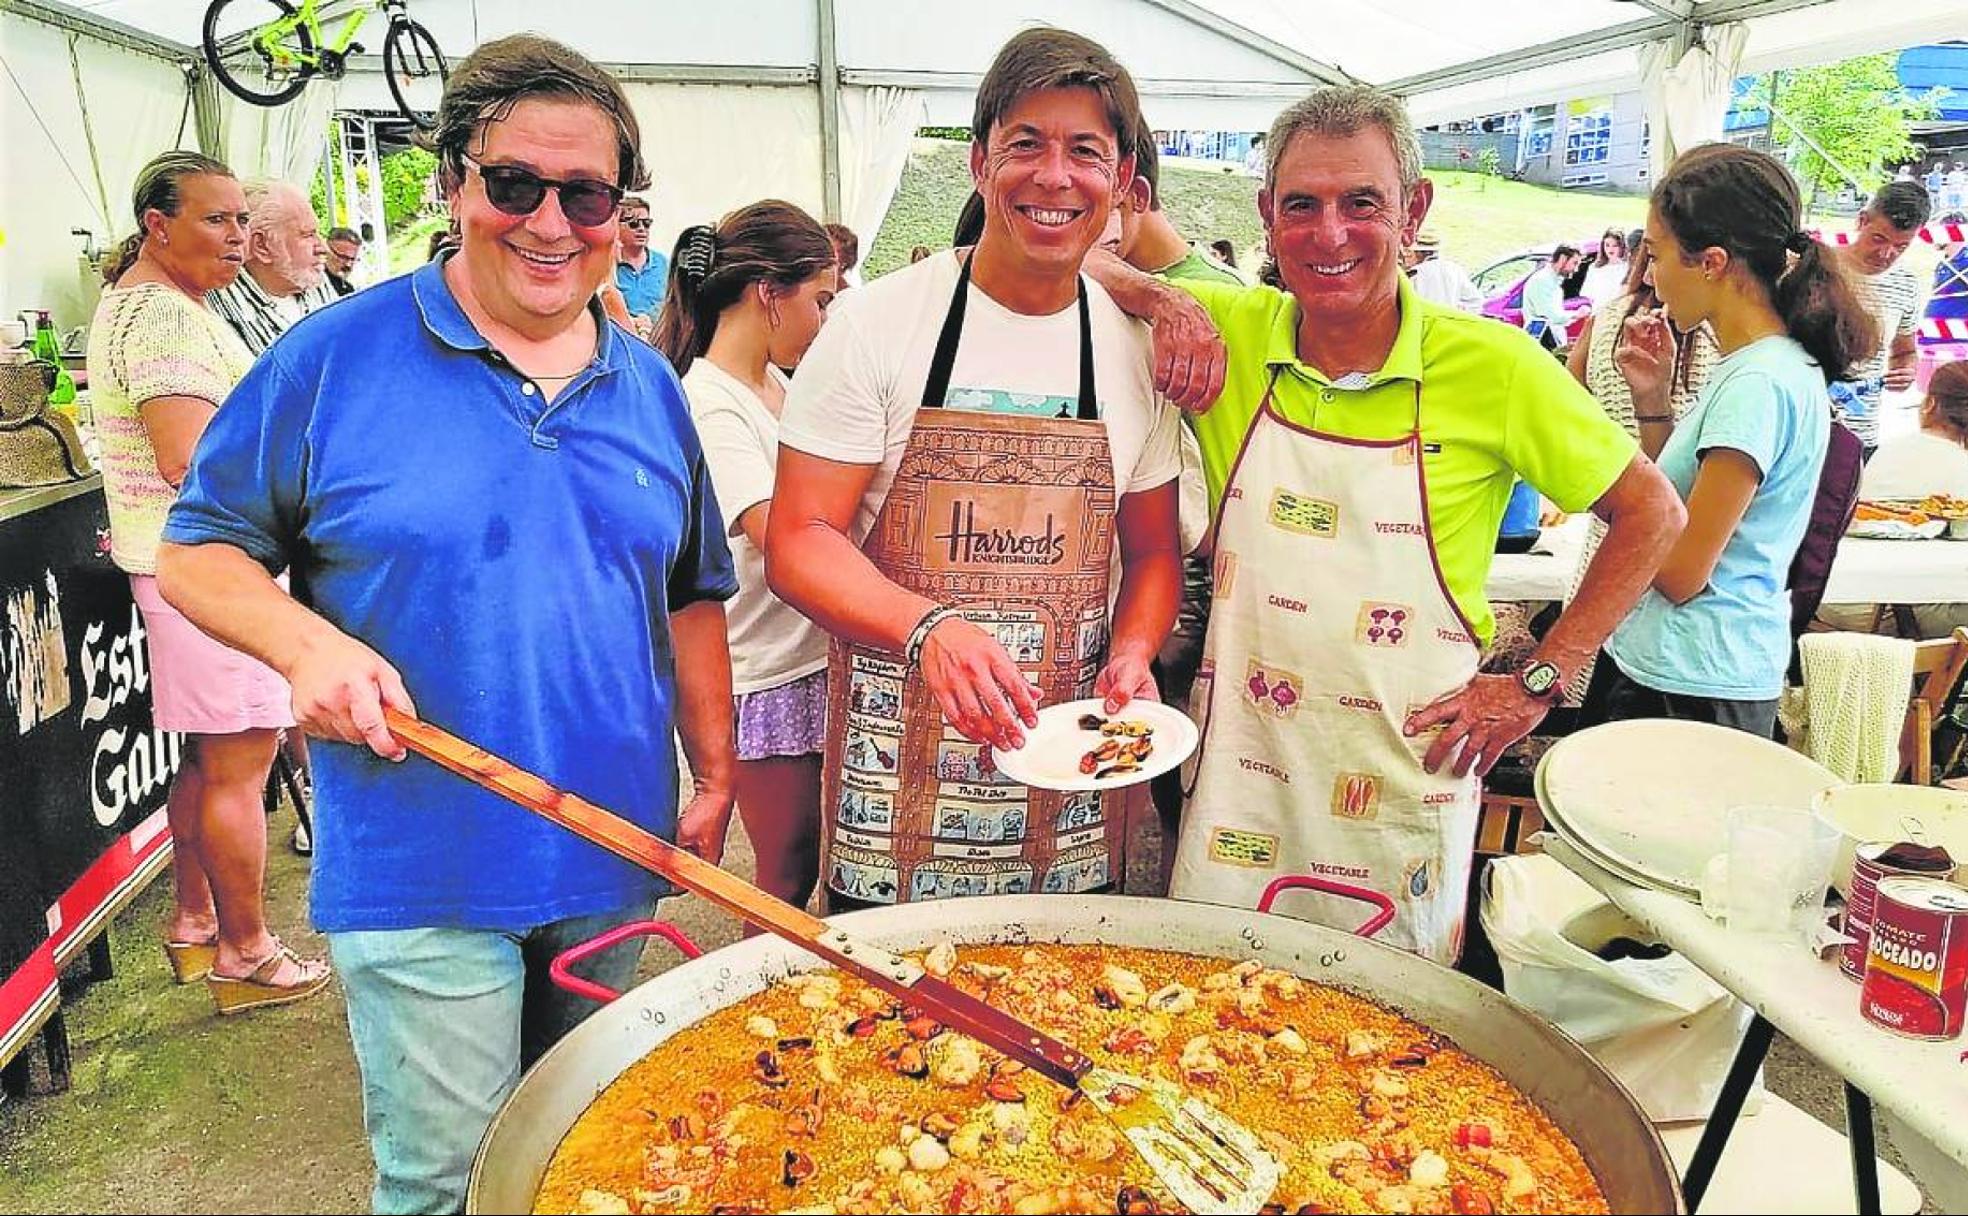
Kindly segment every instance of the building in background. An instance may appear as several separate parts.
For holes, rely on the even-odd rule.
[[[1637,89],[1554,102],[1425,128],[1419,132],[1427,168],[1481,171],[1485,151],[1493,150],[1501,173],[1547,186],[1641,192],[1650,189],[1650,137],[1642,93]],[[1968,160],[1968,43],[1957,42],[1911,48],[1902,53],[1896,69],[1902,86],[1915,93],[1947,89],[1935,119],[1915,124],[1914,138],[1927,149],[1927,156],[1912,166],[1917,176],[1932,159]],[[1167,130],[1154,132],[1161,154],[1243,165],[1257,132]],[[1747,100],[1761,77],[1745,77],[1735,81],[1735,100],[1725,120],[1725,136],[1733,142],[1781,153],[1782,138],[1772,139],[1768,109]]]
[[[1642,95],[1638,89],[1591,97],[1577,98],[1423,130],[1423,153],[1430,169],[1473,169],[1483,147],[1496,147],[1505,172],[1542,185],[1644,192],[1649,186],[1649,134]],[[1915,93],[1937,88],[1948,89],[1935,119],[1915,124],[1914,137],[1929,153],[1914,165],[1916,173],[1934,158],[1968,159],[1968,42],[1914,47],[1903,52],[1896,68],[1902,86]],[[1785,141],[1771,138],[1769,110],[1746,100],[1761,77],[1742,77],[1735,84],[1736,101],[1725,120],[1725,136],[1734,142],[1766,150]]]

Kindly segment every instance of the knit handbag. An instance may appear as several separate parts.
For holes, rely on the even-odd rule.
[[[67,416],[49,411],[47,396],[53,381],[51,366],[45,363],[0,365],[0,489],[21,489],[57,485],[85,478],[93,472],[73,424]]]

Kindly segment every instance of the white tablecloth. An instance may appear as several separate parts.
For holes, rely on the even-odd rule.
[[[1904,1038],[1871,1025],[1858,1013],[1858,985],[1843,976],[1834,961],[1817,959],[1793,939],[1765,937],[1730,930],[1712,921],[1692,902],[1624,882],[1587,860],[1550,832],[1544,836],[1546,853],[1568,867],[1667,944],[1744,1001],[1816,1059],[1866,1093],[1877,1108],[1915,1133],[1953,1164],[1968,1169],[1968,1063],[1961,1060],[1965,1041],[1929,1042]]]
[[[1848,537],[1841,542],[1824,599],[1825,604],[1869,604],[1968,603],[1968,542],[1867,540]],[[1531,553],[1495,555],[1485,589],[1491,602],[1534,602],[1563,600],[1578,562],[1590,518],[1577,514],[1555,528],[1546,528]]]
[[[1588,514],[1573,515],[1558,526],[1544,529],[1532,551],[1520,554],[1498,554],[1494,556],[1486,585],[1487,598],[1493,603],[1563,601],[1577,567],[1590,521]]]
[[[1924,541],[1867,540],[1848,537],[1841,542],[1826,590],[1825,604],[1871,604],[1968,603],[1968,543],[1940,539]]]

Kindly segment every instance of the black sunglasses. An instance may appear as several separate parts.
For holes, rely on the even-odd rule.
[[[627,219],[623,221],[624,226],[637,229],[648,229],[652,227],[653,221],[648,217]]]
[[[544,178],[525,169],[508,165],[485,165],[466,157],[465,162],[477,170],[484,184],[487,198],[496,209],[511,216],[530,216],[540,207],[549,188],[557,193],[562,212],[571,223],[585,227],[603,226],[618,210],[625,192],[619,186],[593,179],[556,180]]]

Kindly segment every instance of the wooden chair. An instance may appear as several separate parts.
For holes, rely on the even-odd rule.
[[[1922,786],[1934,784],[1934,770],[1932,749],[1935,724],[1946,711],[1968,665],[1968,628],[1957,628],[1950,637],[1917,643],[1914,662],[1915,686],[1910,701],[1900,742],[1900,768],[1896,779]]]
[[[1478,854],[1505,855],[1531,851],[1530,838],[1546,826],[1536,798],[1486,790],[1481,797],[1479,825],[1475,848]]]

